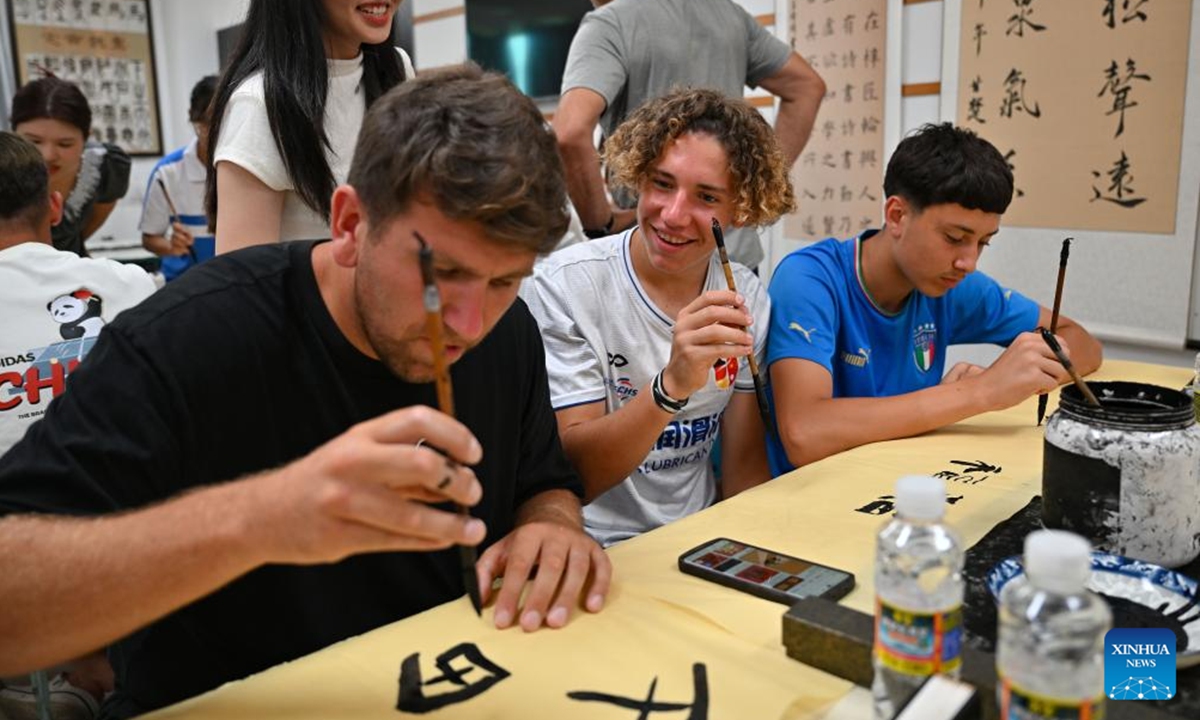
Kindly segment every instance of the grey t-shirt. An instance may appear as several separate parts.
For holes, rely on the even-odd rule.
[[[607,103],[599,123],[605,136],[611,135],[627,115],[647,100],[662,95],[677,87],[715,88],[731,97],[742,98],[746,84],[753,87],[782,68],[792,52],[788,45],[768,32],[745,9],[730,0],[615,0],[585,15],[572,42],[564,74],[562,93],[574,88],[587,88],[601,95]],[[750,228],[729,231],[726,236],[731,258],[749,267],[757,267],[763,256],[757,233]]]

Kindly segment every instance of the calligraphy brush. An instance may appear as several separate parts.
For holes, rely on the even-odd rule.
[[[1067,263],[1069,255],[1070,242],[1073,238],[1067,238],[1063,241],[1060,253],[1060,261],[1051,318],[1050,333],[1056,333],[1059,317]],[[1038,397],[1037,425],[1040,426],[1045,416],[1049,394],[1043,394]]]
[[[451,378],[445,352],[440,294],[434,279],[432,250],[418,232],[414,231],[414,236],[420,244],[419,260],[423,285],[423,303],[426,315],[426,328],[432,347],[436,389],[439,410],[452,418],[455,414]],[[477,553],[473,546],[459,545],[458,549],[463,582],[477,615],[481,615],[482,604],[480,588],[476,571]],[[469,515],[468,510],[464,505],[456,504],[457,512],[462,515]],[[448,460],[453,468],[454,460]]]
[[[180,218],[180,217],[162,179],[161,175],[156,175],[156,182],[162,192],[173,218]],[[194,247],[188,246],[188,252],[189,256],[193,263],[197,263],[198,259]]]
[[[753,347],[748,357],[759,411],[767,433],[774,436],[776,432],[772,419],[768,402]],[[715,216],[712,220],[712,230],[727,283],[728,289],[736,293],[737,289],[725,246],[722,228]]]
[[[1089,387],[1075,369],[1052,332],[1045,328],[1039,328],[1043,339],[1072,378],[1075,384],[1090,404],[1099,407],[1101,404]]]

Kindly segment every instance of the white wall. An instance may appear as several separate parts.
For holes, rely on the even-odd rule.
[[[168,152],[187,143],[194,134],[186,116],[191,87],[203,76],[217,73],[219,66],[216,36],[217,30],[239,23],[244,17],[249,0],[151,0],[152,27],[154,36],[156,69],[164,150]],[[117,205],[109,219],[94,236],[99,239],[109,237],[121,243],[140,243],[140,234],[137,229],[146,182],[158,158],[135,158],[132,166],[129,192]]]

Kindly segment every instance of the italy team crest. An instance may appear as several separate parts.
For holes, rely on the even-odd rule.
[[[936,338],[937,332],[935,324],[931,322],[918,325],[914,328],[913,345],[913,355],[915,363],[920,371],[927,372],[933,366],[936,349]]]

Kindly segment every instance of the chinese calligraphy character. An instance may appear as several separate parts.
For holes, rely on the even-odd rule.
[[[982,39],[984,35],[988,34],[983,23],[976,23],[974,30],[974,38],[976,45],[976,51],[977,57],[981,52]]]
[[[1128,23],[1134,20],[1145,22],[1148,16],[1140,8],[1150,0],[1122,0],[1122,7],[1123,13],[1122,20],[1122,24]],[[1116,7],[1116,0],[1104,0],[1105,4],[1102,13],[1109,28],[1115,28]]]
[[[653,713],[689,710],[686,720],[706,720],[708,713],[708,685],[705,665],[699,662],[692,665],[693,685],[693,701],[689,704],[670,702],[654,701],[658,678],[656,676],[651,682],[647,698],[643,700],[629,698],[603,693],[588,691],[574,691],[566,693],[569,699],[585,702],[602,702],[639,712],[638,720],[644,720]]]
[[[1125,110],[1137,106],[1138,102],[1130,102],[1128,97],[1132,87],[1130,83],[1134,80],[1150,81],[1151,77],[1147,74],[1137,74],[1136,64],[1133,59],[1127,59],[1125,76],[1121,78],[1117,62],[1113,60],[1105,72],[1105,83],[1097,97],[1102,97],[1107,93],[1111,94],[1113,98],[1112,109],[1105,114],[1110,116],[1118,112],[1120,117],[1117,130],[1114,137],[1118,137],[1124,132]]]
[[[849,14],[845,16],[843,23],[843,31],[845,35],[852,35],[853,33],[854,21],[856,16],[853,14]]]
[[[878,30],[880,28],[878,12],[871,10],[864,21],[863,30],[866,31]]]
[[[1110,185],[1106,189],[1110,194],[1106,195],[1093,185],[1094,196],[1091,201],[1102,200],[1113,203],[1124,208],[1133,208],[1147,200],[1143,197],[1133,197],[1136,191],[1132,187],[1133,176],[1130,172],[1130,163],[1125,152],[1122,150],[1120,159],[1116,161],[1107,173],[1111,181]],[[1101,177],[1103,173],[1092,171],[1093,176],[1097,178]]]
[[[978,484],[986,480],[989,474],[1000,474],[1003,469],[999,466],[995,466],[983,461],[971,461],[951,460],[950,464],[964,466],[964,471],[944,470],[934,474],[934,476],[958,483],[970,485]]]
[[[1024,37],[1024,31],[1027,26],[1033,31],[1040,32],[1045,30],[1047,26],[1034,23],[1029,17],[1033,12],[1032,4],[1034,0],[1012,0],[1017,9],[1015,13],[1008,18],[1008,27],[1005,34],[1010,35],[1016,34],[1019,37]]]
[[[462,643],[435,657],[435,665],[442,675],[423,682],[418,653],[411,654],[402,662],[399,680],[399,694],[396,709],[405,712],[423,714],[476,697],[510,675],[508,671],[487,659],[474,643]],[[458,688],[449,692],[427,696],[422,688],[447,683]],[[452,663],[460,658],[470,664],[464,668],[456,668]],[[477,670],[484,671],[470,682],[465,677]]]
[[[1040,117],[1040,105],[1035,101],[1033,108],[1029,107],[1024,96],[1026,81],[1021,71],[1013,68],[1005,79],[1005,97],[1001,103],[1001,116],[1012,118],[1013,111],[1020,110],[1035,118]]]
[[[966,119],[969,121],[974,121],[982,124],[986,122],[981,113],[983,105],[983,98],[978,94],[981,90],[981,78],[977,76],[970,82],[970,87],[973,94],[970,98],[968,104],[968,114]]]
[[[1003,156],[1009,169],[1013,173],[1015,181],[1016,173],[1016,167],[1012,160],[1013,157],[1017,154],[1015,149],[1011,149]],[[1014,187],[1015,193],[1018,198],[1023,197],[1025,194],[1022,189]]]

